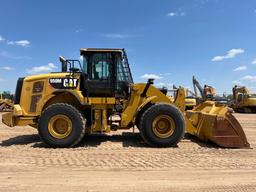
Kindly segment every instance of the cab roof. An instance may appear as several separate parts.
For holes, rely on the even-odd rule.
[[[80,51],[80,55],[83,55],[83,53],[88,52],[123,52],[124,49],[122,48],[81,48]]]

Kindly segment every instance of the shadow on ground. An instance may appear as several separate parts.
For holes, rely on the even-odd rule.
[[[124,147],[148,147],[148,146],[142,139],[139,134],[140,133],[123,132],[122,134],[118,135],[95,134],[91,135],[86,135],[79,145],[78,147],[96,147],[105,142],[115,142],[122,143],[123,148]],[[0,146],[24,145],[32,144],[32,147],[46,148],[49,147],[45,144],[41,142],[40,138],[37,134],[33,134],[31,135],[24,135],[18,136],[4,140],[0,143]]]
[[[31,135],[25,135],[17,136],[12,138],[6,139],[8,140],[3,140],[1,144],[0,142],[0,146],[4,146],[21,145],[25,145],[34,143],[39,142],[40,142],[40,139],[38,135],[37,134],[33,134]]]
[[[100,145],[105,142],[115,142],[122,143],[123,148],[128,147],[149,147],[143,140],[140,135],[139,133],[125,132],[120,133],[122,134],[116,135],[98,134],[86,135],[79,145],[77,146],[80,147],[96,147]],[[18,136],[5,140],[0,143],[0,146],[24,145],[29,145],[29,143],[32,147],[39,148],[47,148],[49,147],[45,144],[41,142],[40,138],[37,134],[33,134],[31,135],[24,135]],[[198,140],[195,136],[187,134],[185,134],[184,140],[195,143],[201,147],[214,148],[218,148],[220,147],[213,143],[204,143]]]

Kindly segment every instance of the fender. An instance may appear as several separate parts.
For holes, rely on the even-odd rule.
[[[135,115],[134,114],[135,118],[139,112],[149,103],[154,103],[157,101],[153,101],[157,99],[157,96],[152,96],[150,97],[149,97],[139,106],[137,111]]]
[[[82,95],[80,96],[75,92],[74,92],[71,90],[57,90],[51,93],[51,94],[44,97],[42,101],[43,102],[38,103],[37,109],[37,113],[40,115],[48,101],[53,98],[57,96],[58,95],[65,93],[68,93],[75,97],[78,102],[82,105],[85,105],[83,99]]]

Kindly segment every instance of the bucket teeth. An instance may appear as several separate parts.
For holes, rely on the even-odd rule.
[[[240,124],[230,111],[227,106],[219,104],[212,102],[208,101],[201,104],[194,109],[186,113],[187,121],[187,133],[191,134],[197,137],[203,141],[210,141],[222,147],[233,148],[248,148],[251,146],[248,142],[245,134]]]

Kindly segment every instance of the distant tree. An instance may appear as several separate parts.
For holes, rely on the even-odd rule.
[[[9,99],[13,100],[13,96],[14,98],[13,94],[10,93],[10,91],[3,91],[2,93],[2,97],[5,99]]]

